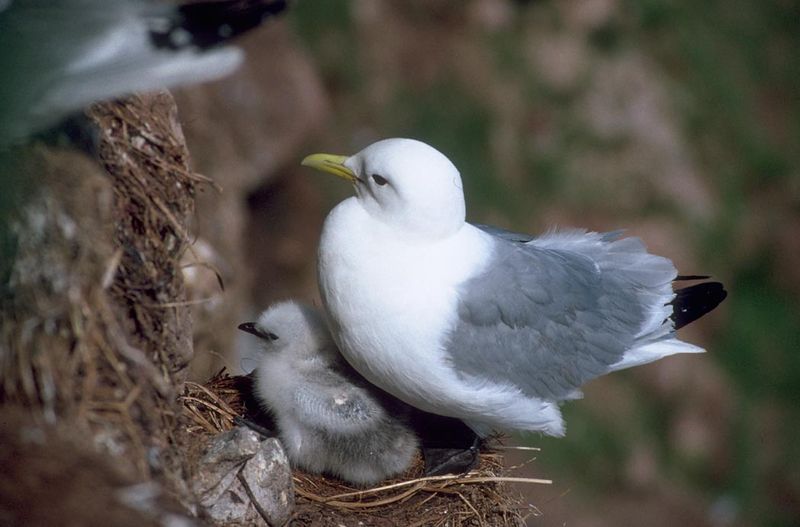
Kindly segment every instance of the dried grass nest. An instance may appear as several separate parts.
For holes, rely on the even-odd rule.
[[[195,187],[206,179],[191,172],[172,97],[165,91],[94,105],[81,129],[90,130],[91,154],[56,141],[56,146],[39,141],[9,151],[0,168],[26,184],[27,192],[12,188],[8,222],[10,257],[0,263],[0,380],[0,405],[12,404],[26,409],[33,420],[77,431],[105,452],[128,476],[146,481],[166,471],[171,479],[180,480],[181,460],[172,455],[176,386],[182,386],[192,354],[190,311],[186,306],[180,259],[192,242],[187,226],[193,210]],[[162,467],[155,471],[150,461],[156,453]]]
[[[523,526],[528,517],[541,515],[533,505],[523,503],[522,495],[509,491],[507,483],[550,484],[549,480],[514,477],[505,475],[518,467],[504,468],[502,454],[493,449],[481,453],[480,465],[468,474],[424,477],[422,459],[419,455],[410,469],[402,476],[372,488],[358,489],[332,478],[295,470],[293,476],[297,503],[291,525],[370,526]],[[205,384],[187,382],[181,399],[187,423],[185,434],[203,439],[234,428],[234,419],[252,414],[245,395],[248,378],[228,375],[223,369]],[[508,448],[497,444],[496,449]],[[205,441],[191,441],[199,445]]]

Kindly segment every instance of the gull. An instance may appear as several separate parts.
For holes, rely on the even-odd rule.
[[[0,64],[4,79],[0,86],[0,146],[22,142],[30,135],[55,125],[70,114],[92,103],[133,93],[216,79],[232,72],[243,61],[243,52],[234,46],[224,45],[231,38],[259,25],[262,21],[281,12],[287,4],[284,0],[269,2],[261,0],[216,0],[176,4],[157,0],[0,0]]]
[[[603,374],[651,362],[675,353],[698,353],[704,349],[678,339],[675,330],[714,308],[726,295],[721,283],[705,282],[673,293],[672,282],[679,277],[670,259],[648,253],[639,238],[580,230],[552,231],[537,237],[466,223],[464,195],[459,171],[447,157],[429,145],[412,139],[386,139],[371,145],[351,157],[316,153],[305,158],[301,164],[339,176],[353,184],[356,195],[339,203],[325,219],[318,255],[318,279],[333,338],[349,363],[370,382],[411,405],[428,412],[459,418],[483,437],[494,431],[537,431],[557,437],[566,433],[559,403],[581,397],[580,385]]]
[[[417,437],[397,414],[403,412],[384,400],[342,360],[320,313],[311,307],[291,301],[274,304],[259,316],[256,322],[241,324],[238,328],[259,337],[263,352],[254,373],[254,396],[275,418],[279,437],[292,464],[313,473],[329,473],[355,485],[370,485],[403,472],[410,466],[417,448]]]

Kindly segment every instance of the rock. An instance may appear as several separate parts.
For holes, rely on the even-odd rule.
[[[248,59],[235,74],[215,82],[183,88],[173,91],[194,167],[220,184],[226,194],[252,190],[277,175],[277,171],[287,164],[299,164],[295,158],[311,134],[321,130],[328,111],[328,102],[319,76],[284,22],[268,25],[250,34],[240,41]]]
[[[588,71],[591,60],[588,49],[581,35],[571,32],[564,31],[545,34],[533,34],[526,40],[526,53],[533,70],[537,73],[539,80],[549,89],[557,93],[566,94],[572,92],[580,85]]]
[[[213,438],[206,447],[205,453],[198,462],[194,475],[193,486],[198,497],[201,514],[220,524],[263,523],[272,526],[280,526],[287,523],[294,508],[294,491],[291,471],[288,460],[278,440],[270,437],[262,442],[256,433],[244,427],[239,427]]]
[[[287,188],[298,193],[282,193],[289,210],[290,220],[317,230],[319,198],[304,202],[307,195],[319,191],[304,178],[298,179],[296,171],[305,152],[304,144],[323,126],[329,108],[322,81],[285,22],[277,22],[256,30],[240,41],[248,59],[235,74],[220,81],[174,90],[194,169],[215,181],[216,190],[207,185],[197,196],[197,211],[193,231],[215,255],[214,264],[225,287],[213,307],[199,304],[194,308],[196,358],[191,366],[193,378],[204,380],[221,366],[219,357],[231,358],[224,363],[232,371],[239,361],[232,357],[237,325],[249,318],[248,305],[260,305],[260,294],[292,280],[292,275],[302,272],[311,277],[306,260],[301,268],[292,267],[282,274],[255,276],[249,259],[270,260],[276,249],[267,243],[249,243],[245,235],[252,218],[260,213],[248,204],[249,195],[271,188]],[[313,254],[317,234],[313,232],[300,242],[306,244],[305,254]],[[202,256],[198,255],[198,264],[203,264]]]
[[[56,424],[46,424],[32,417],[31,407],[6,402],[0,408],[0,464],[3,468],[3,481],[0,485],[0,525],[60,525],[98,527],[111,525],[121,527],[190,527],[198,524],[176,501],[172,490],[152,480],[142,481],[128,469],[126,459],[103,451],[86,438],[88,430],[72,422],[62,421]]]
[[[618,55],[598,58],[592,62],[592,71],[587,79],[587,86],[574,106],[577,125],[593,138],[594,144],[577,153],[569,163],[577,194],[586,188],[592,188],[596,199],[613,201],[617,207],[641,214],[649,202],[641,198],[644,194],[676,205],[684,216],[706,220],[713,217],[718,201],[709,184],[709,179],[693,158],[690,144],[681,132],[681,124],[675,113],[675,103],[669,80],[661,67],[647,55],[638,51],[627,51]]]

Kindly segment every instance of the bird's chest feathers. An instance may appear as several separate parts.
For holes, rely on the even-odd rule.
[[[319,264],[321,291],[338,333],[338,341],[349,361],[367,377],[381,374],[378,370],[410,369],[415,364],[430,364],[430,358],[441,353],[444,337],[454,323],[457,306],[457,286],[469,277],[474,270],[480,267],[485,249],[478,239],[471,239],[471,231],[434,243],[403,239],[395,235],[384,225],[369,218],[366,213],[344,202],[333,211],[326,222],[320,246]],[[425,361],[416,362],[412,360],[415,356],[426,357]],[[361,361],[368,355],[369,361]]]

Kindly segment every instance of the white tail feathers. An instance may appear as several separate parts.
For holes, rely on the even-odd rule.
[[[701,353],[706,351],[702,348],[673,338],[671,339],[651,343],[631,349],[623,355],[622,359],[609,367],[609,372],[616,371],[649,363],[674,354],[683,353]]]

